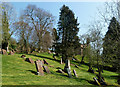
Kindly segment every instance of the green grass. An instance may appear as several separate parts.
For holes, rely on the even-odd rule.
[[[2,58],[2,85],[91,85],[95,86],[93,84],[89,83],[89,81],[93,81],[93,77],[95,77],[95,74],[94,74],[87,72],[88,68],[88,66],[81,64],[81,66],[79,66],[79,69],[74,67],[75,66],[71,66],[71,70],[72,72],[74,68],[75,69],[78,75],[78,78],[73,77],[68,79],[67,74],[63,74],[55,72],[59,69],[56,69],[57,67],[64,68],[64,64],[60,64],[59,60],[61,59],[57,58],[58,61],[56,61],[52,58],[52,54],[42,53],[41,54],[37,54],[37,56],[30,54],[32,55],[29,55],[25,54],[27,58],[31,58],[35,61],[36,59],[40,59],[41,60],[46,59],[49,64],[49,65],[46,65],[49,69],[51,72],[51,74],[44,73],[46,74],[43,76],[38,76],[31,72],[36,72],[36,69],[35,64],[27,63],[29,62],[24,61],[24,59],[20,57],[22,54],[7,55],[3,55]],[[105,81],[110,85],[118,85],[117,82],[116,76],[118,75],[117,73],[113,72],[106,71],[104,70],[103,76],[105,77]],[[75,62],[71,62],[73,63],[78,65],[79,64]],[[54,67],[50,67],[50,65],[53,66]],[[73,71],[72,74],[73,76]]]

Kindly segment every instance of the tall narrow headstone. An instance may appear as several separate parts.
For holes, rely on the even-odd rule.
[[[77,71],[73,70],[74,76],[77,77],[78,77],[76,72]]]
[[[70,79],[72,77],[70,69],[70,60],[68,59],[66,59],[65,68],[64,66],[64,70],[68,75]]]
[[[37,70],[37,74],[43,76],[44,76],[44,72],[42,68],[42,62],[40,61],[35,61],[35,65]]]
[[[61,59],[61,65],[62,63],[62,57]]]

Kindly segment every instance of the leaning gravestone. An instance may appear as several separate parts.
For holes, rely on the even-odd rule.
[[[49,73],[50,74],[51,73],[48,68],[47,66],[43,66],[45,72]]]
[[[96,83],[100,86],[101,86],[101,85],[97,79],[96,78],[95,76],[94,78],[93,78]]]
[[[30,58],[26,58],[25,62],[26,61],[29,62],[33,64],[34,64],[34,61]]]
[[[42,68],[42,62],[38,60],[39,61],[35,61],[35,65],[37,70],[37,74],[43,76],[44,76],[44,72]]]
[[[44,59],[43,58],[44,64],[48,64],[46,65],[50,64]]]
[[[73,70],[74,76],[77,77],[78,77],[76,72],[77,71]]]
[[[2,49],[2,53],[3,55],[7,55],[7,51],[4,49]]]

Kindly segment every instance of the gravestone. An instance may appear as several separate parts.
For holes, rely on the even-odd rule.
[[[2,53],[3,55],[7,55],[7,51],[4,49],[2,49]]]
[[[42,63],[42,67],[44,65],[44,61],[38,59],[36,60]]]
[[[49,73],[50,74],[51,73],[48,68],[47,66],[43,66],[45,72]]]
[[[26,58],[25,62],[26,61],[29,62],[33,64],[34,64],[34,61],[30,58]]]
[[[78,68],[80,68],[76,65],[75,63],[75,67]]]
[[[47,64],[48,66],[48,62],[44,59],[43,58],[44,64]]]
[[[10,55],[14,55],[14,54],[11,50],[9,54]]]
[[[62,61],[62,57],[61,59],[61,63],[59,64],[63,64]]]
[[[100,86],[101,86],[101,85],[97,79],[96,78],[95,76],[94,78],[93,78],[96,83]]]
[[[54,55],[53,56],[53,57],[56,61],[56,56]]]
[[[56,70],[56,72],[64,74],[64,72],[60,69],[59,68],[57,72]]]
[[[74,76],[77,77],[78,77],[76,72],[77,71],[73,70]]]
[[[26,58],[26,56],[24,55],[22,55],[21,58]]]
[[[69,78],[71,78],[72,77],[70,69],[70,60],[68,59],[66,59],[65,67],[64,68],[64,72],[66,72],[67,73]]]
[[[44,72],[42,68],[42,62],[40,61],[35,61],[35,65],[37,70],[37,75],[39,75],[44,76]]]

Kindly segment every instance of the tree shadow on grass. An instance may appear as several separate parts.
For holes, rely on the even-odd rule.
[[[39,57],[47,59],[61,63],[60,62],[60,60],[56,60],[49,57],[42,56],[40,55],[28,54],[29,55],[36,56],[34,57]]]

